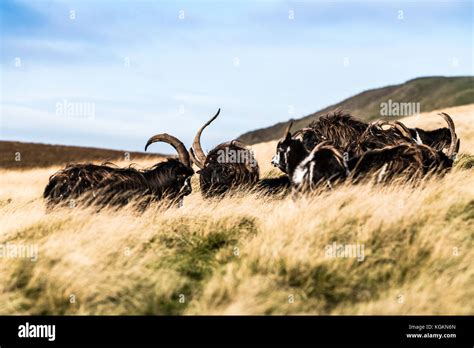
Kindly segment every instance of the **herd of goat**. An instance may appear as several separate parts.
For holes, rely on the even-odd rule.
[[[378,183],[386,184],[395,181],[416,181],[433,174],[442,174],[452,166],[460,145],[451,116],[444,113],[440,114],[447,123],[448,127],[429,131],[417,128],[408,128],[403,123],[379,121],[368,123],[356,119],[346,112],[338,111],[321,117],[313,122],[306,128],[291,132],[292,122],[288,124],[282,138],[278,142],[272,164],[283,172],[280,177],[260,179],[258,164],[251,150],[239,141],[234,140],[218,145],[206,155],[200,142],[202,132],[219,114],[220,110],[199,129],[189,151],[179,139],[167,134],[158,134],[148,140],[145,150],[154,142],[165,142],[174,147],[178,154],[178,159],[172,158],[145,170],[139,170],[131,167],[119,168],[111,164],[96,165],[92,164],[78,164],[70,165],[51,176],[43,194],[49,208],[78,199],[88,204],[123,206],[134,200],[139,200],[141,208],[147,208],[151,202],[158,201],[181,204],[184,197],[192,192],[191,177],[195,174],[193,164],[199,168],[200,189],[204,198],[219,197],[237,190],[255,190],[264,194],[305,193],[331,188],[342,182],[356,183],[365,180],[372,180]]]

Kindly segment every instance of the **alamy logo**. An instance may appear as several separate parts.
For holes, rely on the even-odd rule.
[[[386,102],[382,102],[380,105],[381,110],[380,111],[380,116],[405,116],[418,115],[420,112],[420,103],[410,102],[395,102],[390,99]]]
[[[79,117],[83,117],[93,119],[95,116],[95,103],[91,102],[71,102],[65,99],[61,102],[55,104],[56,110],[56,115],[61,116]]]
[[[27,321],[25,324],[18,327],[18,337],[23,338],[46,338],[50,341],[55,341],[55,325],[41,325],[29,324]]]
[[[0,244],[0,258],[29,258],[32,262],[36,262],[38,258],[38,244],[16,244],[8,242],[4,244]]]
[[[331,245],[326,245],[325,250],[325,256],[328,258],[356,258],[360,262],[364,261],[365,257],[364,250],[364,244],[338,244],[334,241]]]
[[[253,155],[252,151],[243,149],[237,150],[230,149],[226,147],[227,148],[218,150],[218,154],[217,163],[236,163],[243,164],[248,163],[253,167],[257,165],[256,159]]]

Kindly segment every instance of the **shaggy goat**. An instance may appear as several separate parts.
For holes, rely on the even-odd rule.
[[[290,131],[292,124],[291,120],[289,124],[285,130],[284,137],[278,142],[276,154],[271,163],[276,166],[286,173],[293,188],[297,188],[297,190],[306,190],[311,188],[323,181],[329,184],[344,177],[347,173],[344,163],[343,155],[335,146],[331,145],[329,141],[325,141],[318,144],[309,152],[300,137],[295,137]]]
[[[216,119],[220,112],[220,108],[215,115],[198,130],[194,139],[192,147],[189,152],[192,160],[200,169],[197,173],[200,175],[200,185],[201,191],[204,197],[220,196],[236,188],[251,188],[259,179],[259,166],[252,152],[243,144],[235,140],[219,144],[206,155],[203,150],[200,141],[202,132],[210,123]]]
[[[375,138],[380,137],[380,147],[366,151],[361,154],[348,159],[336,148],[329,144],[319,144],[295,169],[292,176],[292,188],[297,191],[310,191],[317,187],[321,187],[321,183],[326,183],[330,187],[335,182],[344,180],[349,177],[352,183],[374,177],[377,183],[388,183],[395,179],[403,181],[417,180],[432,174],[442,174],[452,167],[459,147],[459,141],[455,132],[453,121],[448,122],[451,140],[447,152],[422,144],[418,144],[410,139],[403,127],[397,127],[393,137],[377,134]],[[442,115],[446,119],[452,120],[448,115]],[[404,132],[406,137],[400,137]],[[381,146],[386,142],[387,146]]]
[[[146,144],[145,152],[149,145],[155,142],[164,142],[173,146],[178,151],[179,159],[169,159],[146,170],[139,170],[132,168],[119,168],[108,165],[80,164],[70,165],[51,176],[43,194],[49,208],[59,204],[72,203],[79,198],[87,204],[95,204],[101,206],[109,205],[122,206],[135,199],[140,199],[140,207],[144,210],[152,201],[165,200],[172,202],[181,202],[182,198],[191,193],[190,177],[194,174],[190,161],[189,155],[183,143],[173,136],[166,134],[159,134],[150,138]]]
[[[439,128],[434,130],[428,131],[418,128],[408,128],[400,122],[395,122],[399,129],[406,137],[410,137],[418,144],[423,144],[446,153],[449,151],[448,147],[451,146],[453,131],[455,134],[455,127],[454,123],[452,119],[448,114],[444,113],[438,114],[445,120],[448,125],[448,127]],[[460,144],[459,138],[455,145],[455,151],[454,155],[456,155],[459,149]]]
[[[368,124],[353,117],[348,113],[341,110],[338,110],[333,113],[323,116],[312,122],[309,126],[315,133],[319,143],[326,141],[328,141],[337,148],[341,150],[345,149],[353,142],[357,139],[366,131]]]
[[[319,144],[325,142],[332,145],[343,152],[361,136],[366,130],[369,125],[361,121],[355,119],[349,114],[342,111],[337,111],[332,114],[328,114],[311,123],[309,127],[297,131],[292,135],[290,131],[293,122],[291,121],[285,132],[284,137],[278,142],[276,153],[272,160],[272,164],[277,167],[285,173],[289,174],[301,161],[305,157]]]

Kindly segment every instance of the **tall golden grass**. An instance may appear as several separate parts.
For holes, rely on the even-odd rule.
[[[1,220],[0,245],[35,245],[39,248],[36,262],[24,257],[0,257],[0,314],[474,314],[473,234],[474,230],[474,158],[465,154],[460,156],[454,170],[442,178],[434,178],[419,186],[398,185],[387,187],[366,185],[342,186],[318,196],[297,199],[264,198],[255,194],[240,194],[220,200],[203,200],[197,189],[185,199],[184,207],[165,210],[157,206],[140,215],[134,209],[106,210],[96,213],[94,208],[63,208],[46,214],[41,194],[48,178],[57,168],[47,168],[24,171],[1,170],[0,216]],[[364,246],[363,261],[353,257],[330,257],[326,250],[332,244]]]

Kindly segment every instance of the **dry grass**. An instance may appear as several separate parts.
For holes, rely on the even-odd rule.
[[[419,187],[399,186],[386,188],[367,185],[340,187],[323,195],[294,201],[289,198],[278,200],[249,195],[241,195],[218,201],[204,201],[197,191],[187,198],[183,208],[164,210],[155,207],[140,215],[130,209],[95,213],[93,209],[66,208],[46,215],[41,194],[49,176],[57,167],[25,171],[1,170],[0,216],[1,220],[0,243],[37,245],[39,252],[36,263],[26,258],[0,258],[0,314],[336,314],[474,314],[473,232],[474,228],[474,157],[465,155],[459,158],[456,169],[443,178],[434,179]],[[364,260],[326,257],[325,246],[334,243],[364,245]]]

